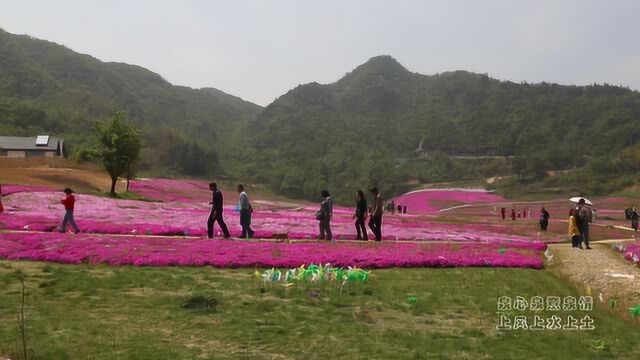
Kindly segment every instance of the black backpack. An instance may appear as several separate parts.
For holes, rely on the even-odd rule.
[[[583,220],[581,215],[580,214],[580,210],[583,208],[579,206],[575,209],[574,215],[576,223],[580,228]]]

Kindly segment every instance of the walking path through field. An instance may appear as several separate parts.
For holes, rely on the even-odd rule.
[[[548,252],[552,257],[548,264],[548,269],[568,279],[577,286],[580,294],[591,293],[595,302],[601,302],[628,314],[627,308],[640,304],[640,269],[630,261],[625,260],[622,254],[616,252],[611,248],[612,244],[618,244],[634,240],[614,240],[591,242],[592,250],[581,250],[572,248],[569,244],[550,244]],[[610,302],[610,298],[615,300]]]

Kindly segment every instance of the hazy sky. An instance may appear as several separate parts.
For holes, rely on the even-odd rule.
[[[86,53],[105,61],[119,61],[141,65],[160,74],[172,83],[194,87],[212,86],[264,106],[296,85],[314,81],[331,83],[371,57],[382,54],[392,55],[411,71],[429,74],[460,69],[484,73],[500,79],[534,82],[544,81],[568,84],[608,83],[640,89],[640,1],[629,0],[575,1],[552,0],[458,1],[376,1],[323,0],[259,1],[162,1],[115,0],[111,1],[0,0],[0,27],[12,33],[24,33],[63,44],[79,52]]]

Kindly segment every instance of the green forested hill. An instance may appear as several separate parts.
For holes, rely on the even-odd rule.
[[[220,173],[215,161],[228,146],[228,134],[241,127],[262,108],[256,105],[212,88],[196,89],[172,85],[157,74],[138,66],[121,63],[102,62],[88,55],[80,54],[60,45],[22,35],[14,35],[0,30],[0,133],[15,135],[31,135],[42,132],[64,135],[73,148],[89,145],[94,121],[110,116],[114,111],[122,110],[126,112],[130,120],[143,129],[147,146],[146,166],[166,166],[178,171],[199,174],[209,171]]]
[[[328,187],[346,195],[352,189],[378,183],[388,188],[414,176],[424,180],[454,180],[465,177],[478,170],[472,165],[453,161],[453,155],[514,157],[513,168],[522,177],[539,177],[546,170],[580,167],[590,158],[616,154],[640,138],[640,93],[625,88],[606,85],[578,86],[563,86],[555,84],[521,84],[493,79],[486,75],[457,71],[430,76],[410,72],[390,56],[379,56],[371,59],[335,83],[324,85],[314,83],[298,86],[265,108],[250,125],[255,153],[261,156],[260,167],[266,181],[281,192],[291,195],[313,197],[319,188]],[[397,159],[423,158],[405,164]],[[491,168],[484,170],[491,177]]]

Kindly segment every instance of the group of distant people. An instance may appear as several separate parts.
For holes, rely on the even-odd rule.
[[[382,235],[382,219],[384,208],[382,197],[377,186],[369,189],[372,196],[373,206],[368,206],[367,200],[363,191],[358,190],[355,195],[356,201],[355,212],[352,217],[355,221],[356,233],[356,240],[368,240],[368,233],[364,222],[369,217],[368,227],[372,232],[376,241],[381,241]],[[589,226],[593,219],[593,210],[586,204],[585,199],[580,199],[576,207],[570,210],[569,223],[569,234],[574,248],[587,249],[591,249],[589,242]],[[316,213],[316,218],[319,222],[319,234],[318,239],[332,241],[331,221],[333,216],[333,200],[328,190],[322,190],[320,208]],[[222,217],[223,211],[223,195],[218,189],[216,183],[211,183],[209,187],[213,193],[212,208],[207,224],[209,238],[213,238],[213,226],[216,221],[221,228],[225,238],[229,238],[230,234]],[[242,237],[253,238],[254,232],[251,228],[251,217],[253,210],[243,185],[238,185],[237,190],[239,194],[240,223],[242,227]],[[550,213],[542,206],[538,223],[541,231],[548,231]],[[63,200],[66,209],[67,203],[71,203],[71,212],[67,211],[61,228],[65,230],[67,221],[77,229],[73,220],[72,200]],[[531,209],[524,208],[522,212],[511,209],[511,219],[521,218],[531,217]],[[637,232],[639,215],[634,207],[631,213],[632,226]],[[501,207],[501,219],[506,220],[506,208]],[[390,203],[386,203],[388,209]]]
[[[361,240],[368,241],[368,234],[365,225],[365,220],[369,217],[368,225],[373,234],[376,241],[381,241],[382,237],[382,219],[384,208],[384,204],[380,193],[378,187],[374,187],[369,190],[372,196],[373,206],[368,206],[366,198],[363,191],[359,190],[356,193],[356,203],[355,212],[351,219],[355,219],[356,235],[356,240]],[[320,208],[316,213],[316,218],[319,222],[319,234],[318,239],[332,241],[331,220],[333,216],[333,200],[330,194],[326,189],[320,192],[322,200],[320,204]]]
[[[522,218],[527,218],[527,216],[531,217],[531,209],[527,209],[525,208],[521,211],[514,208],[511,209],[510,217],[513,222],[517,219]],[[502,207],[500,213],[501,211],[501,216],[502,220],[506,220],[507,216],[507,211],[505,207]]]
[[[357,236],[356,240],[368,240],[368,233],[364,221],[369,218],[368,227],[372,232],[376,241],[381,241],[382,233],[383,200],[377,186],[369,190],[372,196],[373,206],[368,206],[364,193],[360,189],[356,193],[356,206],[354,216]],[[224,238],[230,238],[230,233],[223,217],[224,207],[224,198],[216,182],[211,182],[208,187],[212,191],[211,210],[207,222],[207,232],[208,238],[214,238],[214,224],[218,223]],[[333,215],[333,200],[328,190],[322,190],[320,209],[316,214],[316,218],[319,222],[319,234],[318,239],[333,241],[331,222]],[[237,190],[239,194],[238,207],[240,218],[240,224],[242,229],[241,238],[254,238],[255,232],[251,227],[253,208],[243,185],[239,183]],[[63,191],[66,196],[59,200],[65,210],[64,217],[55,230],[65,234],[69,225],[75,234],[81,231],[74,218],[75,200],[74,190],[66,187]],[[4,211],[1,199],[2,189],[0,184],[0,213]]]
[[[569,213],[569,227],[568,231],[572,244],[572,248],[587,249],[592,249],[589,244],[589,227],[593,220],[594,213],[591,207],[587,205],[585,199],[582,198],[578,200],[576,207],[571,209]],[[538,222],[540,230],[544,232],[548,231],[550,213],[542,206]],[[635,208],[629,211],[627,216],[631,219],[633,229],[637,232],[639,215]],[[512,209],[510,218],[514,221],[518,218],[526,218],[527,211],[526,207],[522,212]],[[504,221],[506,218],[506,208],[501,207],[501,216]],[[529,217],[531,217],[531,210],[529,210]]]
[[[378,187],[374,187],[369,190],[372,196],[373,206],[368,206],[366,198],[362,190],[356,191],[356,203],[355,212],[352,218],[355,219],[356,235],[357,240],[368,240],[368,233],[365,224],[365,220],[369,217],[368,227],[372,232],[376,241],[381,241],[382,237],[382,231],[383,201],[380,193]],[[224,202],[222,193],[215,182],[211,182],[208,186],[212,192],[211,211],[207,223],[207,233],[209,238],[213,238],[214,232],[214,226],[217,221],[224,238],[229,238],[230,234],[223,217],[223,206]],[[319,223],[319,232],[318,239],[332,241],[333,237],[331,226],[331,221],[333,217],[333,200],[328,190],[322,190],[320,195],[321,197],[320,209],[315,214],[316,219]],[[241,238],[251,238],[255,235],[251,225],[251,221],[253,210],[244,186],[241,184],[236,187],[239,194],[238,204],[240,215],[240,224],[242,228]]]
[[[209,184],[209,188],[212,192],[212,201],[208,204],[212,205],[211,211],[207,221],[207,232],[208,238],[213,238],[214,232],[214,224],[217,222],[223,233],[224,238],[230,238],[230,234],[223,218],[223,209],[224,202],[222,193],[218,188],[217,183],[213,182]],[[239,194],[238,206],[240,215],[240,224],[242,229],[241,238],[254,238],[254,232],[251,226],[251,221],[253,210],[247,194],[244,185],[240,184],[236,187]]]
[[[540,211],[540,214],[538,222],[539,227],[541,231],[547,231],[549,223],[550,215],[548,211],[543,206]],[[526,219],[527,217],[532,218],[532,213],[531,209],[523,208],[522,212],[513,208],[511,210],[510,217],[512,221],[521,218]],[[500,211],[501,216],[502,220],[506,220],[507,216],[507,211],[505,207],[502,207]]]
[[[396,209],[398,213],[399,214],[406,214],[407,212],[407,205],[395,204],[395,200],[390,200],[392,201],[387,202],[385,209],[393,214],[395,214]]]

